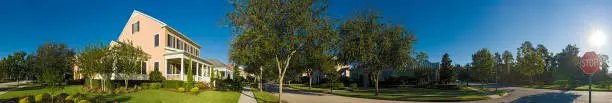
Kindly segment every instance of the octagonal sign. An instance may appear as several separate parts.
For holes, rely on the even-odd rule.
[[[581,61],[581,68],[585,74],[592,74],[596,72],[599,68],[600,60],[599,56],[594,52],[587,52],[582,56]]]

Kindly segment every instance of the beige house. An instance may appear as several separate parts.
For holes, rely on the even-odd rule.
[[[185,35],[163,22],[139,11],[134,10],[120,34],[117,41],[126,42],[131,42],[136,46],[142,49],[150,57],[148,61],[143,61],[142,65],[141,74],[130,76],[131,80],[144,80],[148,79],[148,74],[153,71],[156,70],[160,71],[167,80],[182,80],[186,81],[189,62],[191,61],[192,68],[194,75],[194,79],[197,81],[209,82],[211,72],[216,71],[225,71],[225,73],[231,73],[232,70],[224,70],[225,68],[221,68],[218,61],[212,62],[204,59],[200,57],[200,50],[202,47],[197,43]],[[121,74],[113,74],[112,79],[116,78],[116,76],[121,76]],[[227,75],[220,75],[216,76],[226,78]],[[113,41],[112,40],[111,45],[117,42]],[[221,66],[226,65],[221,63]],[[213,65],[214,62],[217,65]]]

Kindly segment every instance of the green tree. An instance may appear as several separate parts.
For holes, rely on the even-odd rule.
[[[594,77],[594,81],[599,82],[601,82],[609,79],[608,72],[608,67],[609,67],[608,63],[609,59],[608,55],[601,55],[600,53],[600,60],[601,58],[600,63],[601,61],[600,69],[596,72],[595,73],[593,76]]]
[[[558,70],[553,74],[553,78],[554,76],[556,80],[572,80],[570,81],[576,80],[580,80],[582,77],[583,73],[581,69],[580,68],[580,58],[577,54],[581,51],[574,45],[567,45],[561,52],[557,54],[558,58]]]
[[[106,57],[109,51],[109,48],[101,43],[94,43],[84,47],[83,51],[80,52],[76,58],[76,64],[78,65],[79,69],[79,73],[80,73],[87,76],[90,81],[92,81],[97,74],[101,73],[100,71],[107,68],[112,68],[112,63],[108,62],[111,60],[103,60],[105,59],[109,59]],[[93,87],[93,82],[89,82],[89,87]]]
[[[283,80],[289,66],[295,53],[299,51],[304,46],[306,36],[327,35],[317,32],[320,30],[326,30],[323,25],[325,13],[327,6],[326,2],[317,0],[313,1],[293,0],[286,1],[278,0],[260,1],[237,0],[230,2],[233,7],[233,10],[227,14],[226,23],[233,29],[232,32],[235,35],[252,35],[256,37],[260,37],[260,39],[254,39],[254,41],[259,41],[264,43],[259,44],[265,48],[271,48],[269,52],[256,55],[265,55],[266,60],[273,60],[278,72],[279,97],[279,101],[282,100],[283,89]],[[241,41],[245,39],[237,39]]]
[[[189,62],[187,66],[186,65],[187,71],[187,83],[184,85],[187,90],[190,90],[193,86],[194,82],[193,73],[192,62],[193,62],[191,58],[189,58],[188,61]]]
[[[17,85],[19,86],[19,82],[24,79],[25,79],[26,73],[28,73],[26,65],[26,53],[22,51],[18,52],[16,52],[11,55],[8,56],[6,62],[6,64],[8,71],[10,79],[16,80],[17,81]]]
[[[454,81],[455,80],[452,80],[454,75],[453,70],[454,72],[452,65],[452,60],[450,60],[449,55],[446,53],[445,53],[441,61],[440,69],[440,82],[444,84],[448,84]]]
[[[534,84],[534,76],[538,74],[540,74],[544,72],[544,60],[540,55],[540,54],[533,46],[530,41],[525,41],[521,46],[520,48],[517,48],[517,55],[518,71],[523,75],[530,77],[530,84]]]
[[[115,42],[118,44],[116,45],[111,46],[111,52],[112,52],[117,55],[113,56],[116,60],[115,64],[117,73],[121,73],[124,80],[125,86],[126,89],[128,86],[128,82],[129,78],[131,75],[139,73],[142,67],[141,68],[143,62],[148,60],[149,59],[148,54],[147,54],[139,47],[135,47],[131,41],[127,41],[129,42]]]
[[[69,48],[64,44],[59,44],[50,42],[46,42],[46,43],[38,47],[36,54],[37,61],[35,65],[43,71],[40,78],[40,82],[48,88],[50,88],[50,94],[54,94],[58,90],[62,88],[66,85],[68,80],[72,79],[73,72],[72,70],[74,62],[74,54],[75,56],[74,50]]]
[[[356,16],[346,21],[342,24],[340,36],[342,41],[339,50],[340,59],[345,64],[357,64],[361,66],[360,68],[366,69],[367,73],[371,73],[372,80],[374,80],[375,88],[375,95],[379,95],[379,90],[378,86],[381,72],[385,70],[399,70],[406,67],[408,63],[414,61],[410,54],[413,50],[411,45],[415,40],[414,35],[406,30],[404,27],[390,23],[383,22],[384,20],[377,12],[369,10],[371,11],[356,14]]]
[[[154,81],[160,82],[160,81],[164,80],[164,78],[162,74],[159,70],[155,70],[150,73],[149,74],[149,80]]]
[[[472,63],[473,69],[471,69],[472,73],[472,77],[474,77],[473,79],[477,80],[484,84],[488,82],[486,81],[491,77],[491,73],[494,67],[494,59],[492,55],[487,48],[483,48],[479,50],[479,51],[472,55]],[[482,86],[481,86],[482,88],[484,87]]]

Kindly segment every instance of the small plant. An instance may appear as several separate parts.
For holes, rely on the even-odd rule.
[[[199,88],[197,87],[193,87],[195,88],[191,88],[190,91],[191,92],[195,94],[199,93]]]
[[[73,100],[73,96],[68,96],[63,100],[68,101],[72,101]]]
[[[30,103],[30,97],[26,97],[21,99],[20,98],[19,103]]]
[[[49,97],[49,95],[47,94],[39,94],[34,97],[36,103],[37,102],[41,102],[45,100],[45,99]]]
[[[91,103],[87,100],[81,100],[77,103]]]
[[[178,92],[185,92],[185,88],[181,87],[179,87],[178,90]]]
[[[351,89],[355,89],[359,87],[358,86],[356,83],[352,83],[350,86]]]
[[[153,81],[157,81],[158,82],[164,80],[164,77],[163,77],[161,72],[157,70],[154,71],[149,74],[149,80]]]
[[[200,89],[206,90],[204,89],[208,89],[211,87],[209,85],[203,82],[196,82],[195,85],[197,87]]]

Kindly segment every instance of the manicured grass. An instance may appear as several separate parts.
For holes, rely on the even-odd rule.
[[[254,95],[256,98],[258,103],[278,103],[278,97],[273,94],[267,92],[257,91],[253,91]]]
[[[51,89],[40,86],[36,86],[32,87],[28,87],[20,88],[16,90],[11,91],[4,94],[0,95],[0,99],[6,99],[24,96],[29,95],[33,95],[45,93],[50,93],[50,90]],[[73,94],[77,93],[82,92],[82,86],[80,85],[69,85],[71,86],[67,86],[63,89],[59,90],[54,94],[66,93],[69,94]]]
[[[162,90],[144,90],[144,91],[119,95],[108,99],[108,100],[117,101],[128,103],[234,103],[238,102],[239,97],[241,93],[234,92],[212,91],[204,91],[197,95],[193,95],[187,94],[168,91]]]
[[[174,92],[163,90],[146,90],[132,93],[113,95],[109,94],[104,94],[107,100],[112,101],[116,101],[130,103],[234,103],[238,102],[239,97],[241,93],[235,92],[213,91],[204,91],[196,95],[181,93]],[[44,87],[26,87],[0,95],[0,99],[6,99],[24,96],[29,95],[34,95],[44,93],[49,93],[49,89]],[[88,93],[83,93],[81,85],[72,85],[64,88],[65,89],[60,90],[55,94],[63,93],[72,94],[81,93],[92,96]]]
[[[333,92],[329,92],[329,88],[325,89],[326,88],[311,88],[309,91],[308,87],[302,86],[300,84],[288,85],[290,87],[306,91],[319,92],[328,93],[345,96],[364,98],[377,99],[393,100],[410,101],[464,101],[477,100],[488,99],[488,97],[478,92],[464,88],[457,90],[447,90],[435,89],[413,88],[408,87],[404,88],[383,88],[379,89],[380,94],[376,96],[374,94],[375,89],[359,89],[350,91],[346,90],[334,90]]]

